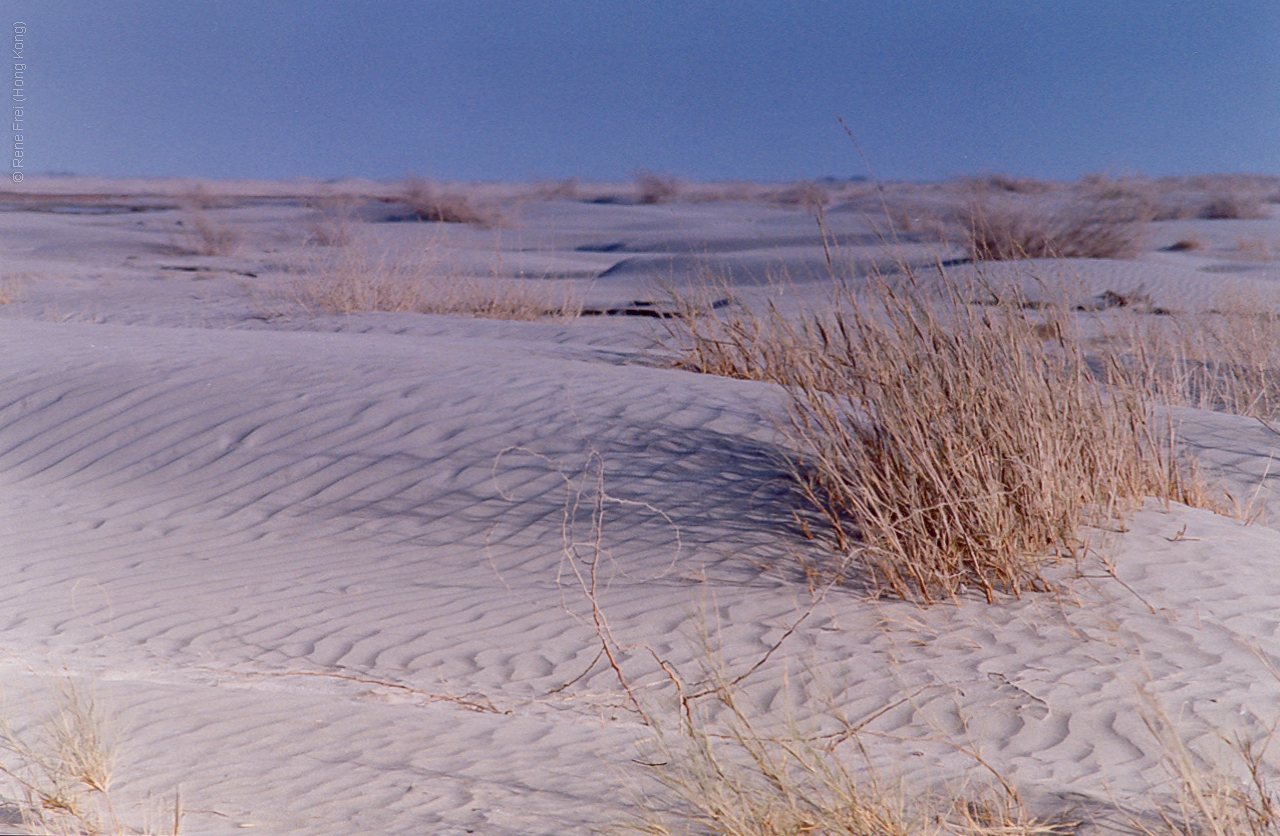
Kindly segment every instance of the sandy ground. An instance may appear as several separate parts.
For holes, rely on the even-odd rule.
[[[187,184],[54,179],[0,200],[0,283],[14,299],[0,308],[0,672],[6,719],[25,735],[48,713],[59,680],[81,682],[111,714],[120,753],[114,794],[125,821],[161,820],[180,786],[186,833],[572,834],[608,831],[636,814],[639,793],[664,801],[640,764],[653,748],[606,660],[566,542],[598,560],[596,599],[619,646],[624,673],[656,711],[671,711],[672,686],[655,659],[695,677],[708,639],[731,674],[749,669],[805,615],[800,628],[740,686],[744,701],[766,721],[817,707],[798,683],[812,678],[825,703],[866,726],[877,767],[922,788],[976,775],[974,751],[1039,803],[1058,808],[1137,807],[1170,787],[1144,714],[1151,694],[1193,746],[1214,750],[1218,733],[1261,739],[1280,715],[1280,535],[1267,489],[1280,436],[1253,420],[1188,410],[1178,413],[1188,443],[1242,495],[1260,487],[1255,525],[1180,507],[1151,507],[1105,538],[1115,576],[1089,565],[1057,595],[920,608],[836,587],[814,603],[794,555],[822,556],[790,523],[796,502],[778,454],[775,387],[675,371],[661,364],[660,320],[622,315],[518,323],[410,313],[323,314],[298,305],[290,284],[327,249],[310,244],[335,184],[208,184],[205,219],[239,238],[234,254],[198,255]],[[366,204],[349,220],[360,246],[430,257],[441,273],[557,284],[599,310],[661,300],[660,285],[716,274],[745,297],[783,293],[764,278],[787,276],[792,294],[819,293],[828,272],[818,226],[804,209],[737,200],[638,205],[624,196],[548,200],[512,186],[492,193],[504,216],[496,228],[384,221],[386,204]],[[1209,309],[1231,292],[1265,300],[1280,280],[1280,220],[1156,222],[1139,259],[1039,264],[1036,281],[1001,265],[1001,279],[1081,294],[1141,292],[1169,310]],[[885,264],[888,255],[865,197],[827,207],[835,254],[853,279]],[[919,236],[897,250],[920,268],[955,254]],[[941,200],[922,187],[890,193],[893,200]],[[381,184],[345,184],[346,192],[379,196]],[[1191,236],[1202,246],[1189,252],[1165,249]]]

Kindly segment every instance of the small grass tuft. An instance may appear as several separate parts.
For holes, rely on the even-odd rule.
[[[318,213],[312,220],[304,243],[317,246],[330,247],[347,247],[354,242],[355,210],[354,202],[349,199],[336,198],[316,201],[312,206]]]
[[[0,305],[7,305],[17,302],[20,298],[20,288],[24,279],[29,278],[25,276],[4,275],[6,276],[0,276]]]
[[[1128,387],[1149,392],[1161,403],[1227,412],[1268,420],[1280,415],[1280,313],[1280,299],[1254,294],[1224,294],[1213,311],[1194,314],[1180,313],[1162,317],[1130,316],[1121,317],[1103,338],[1108,343],[1099,349],[1109,356],[1114,375]]]
[[[233,255],[240,249],[241,237],[236,231],[218,223],[202,208],[195,204],[189,204],[183,208],[183,218],[178,222],[184,227],[184,236],[187,247],[199,255],[210,256],[226,256]]]
[[[799,719],[789,710],[783,719],[754,714],[739,700],[735,684],[717,671],[697,694],[670,669],[681,697],[676,730],[669,730],[654,711],[645,716],[655,734],[656,756],[648,764],[650,773],[666,791],[660,803],[645,802],[645,817],[638,829],[656,836],[699,833],[720,836],[798,836],[802,834],[869,836],[1065,836],[1075,824],[1064,819],[1045,820],[1031,814],[1013,786],[978,756],[975,763],[994,775],[994,783],[930,792],[882,779],[874,767],[863,739],[863,726],[840,716]]]

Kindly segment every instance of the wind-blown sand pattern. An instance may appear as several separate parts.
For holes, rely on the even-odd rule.
[[[879,766],[922,788],[974,772],[969,746],[1040,803],[1136,806],[1167,787],[1139,690],[1158,697],[1193,745],[1214,746],[1217,732],[1261,736],[1280,715],[1279,536],[1264,491],[1255,525],[1180,507],[1151,507],[1105,538],[1115,577],[1090,563],[1055,596],[921,608],[835,587],[814,604],[792,553],[823,553],[795,532],[792,494],[772,417],[781,401],[775,386],[675,371],[655,361],[659,320],[613,316],[521,323],[403,313],[317,314],[291,308],[285,288],[313,212],[287,193],[208,212],[243,239],[234,256],[198,256],[183,248],[178,208],[98,215],[37,212],[18,198],[0,217],[0,250],[19,299],[0,308],[0,645],[6,715],[19,730],[48,709],[47,681],[66,674],[88,683],[113,713],[120,740],[119,804],[160,805],[181,785],[185,833],[567,834],[600,832],[635,814],[649,736],[600,653],[589,604],[565,560],[565,541],[591,537],[590,503],[605,492],[599,604],[620,644],[627,678],[658,706],[672,694],[654,655],[691,674],[708,631],[731,672],[751,667],[813,605],[804,625],[741,686],[761,715],[785,712],[795,672],[814,671],[828,700],[854,720],[888,709],[866,728]],[[410,250],[428,240],[446,260],[575,288],[598,309],[657,299],[656,282],[688,282],[709,269],[749,297],[772,269],[809,294],[827,264],[814,221],[800,211],[744,202],[662,205],[523,202],[498,230],[358,222],[382,246]],[[1280,278],[1276,263],[1234,257],[1225,224],[1249,224],[1248,236],[1280,236],[1273,220],[1157,223],[1155,236],[1222,236],[1223,246],[1180,255],[1156,250],[1130,262],[1067,261],[1040,274],[1083,296],[1140,290],[1168,309],[1210,309],[1224,288],[1264,293]],[[1187,443],[1243,497],[1269,479],[1280,436],[1251,419],[1179,410]],[[886,258],[861,205],[828,212],[851,275]],[[81,183],[78,191],[127,194],[139,184]],[[933,246],[921,239],[907,257],[928,266]]]

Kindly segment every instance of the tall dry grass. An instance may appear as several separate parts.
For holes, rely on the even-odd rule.
[[[828,523],[836,545],[831,572],[861,571],[880,592],[929,602],[974,588],[991,600],[1000,592],[1015,594],[1046,588],[1044,569],[1063,557],[1080,553],[1083,523],[1120,515],[1129,501],[1149,496],[1191,504],[1212,504],[1215,500],[1191,466],[1179,458],[1172,428],[1155,419],[1153,396],[1109,372],[1100,377],[1068,312],[1031,311],[1015,297],[990,306],[969,304],[976,294],[946,282],[929,290],[915,283],[895,287],[879,280],[862,293],[844,289],[818,310],[789,315],[773,304],[758,312],[738,307],[715,317],[696,316],[692,302],[668,327],[682,368],[779,383],[790,393],[790,408],[781,423],[795,453],[795,475],[802,492]]]
[[[293,302],[310,311],[345,314],[370,311],[426,313],[528,321],[546,318],[575,318],[581,311],[581,304],[567,292],[535,279],[513,279],[478,276],[443,270],[435,259],[402,256],[357,243],[330,249],[324,257],[306,267],[297,269],[288,291]]]
[[[68,833],[110,834],[123,832],[111,798],[111,780],[116,758],[105,720],[91,697],[68,684],[59,696],[57,711],[33,738],[18,737],[6,724],[0,742],[6,761],[0,770],[17,792],[24,824],[41,833]]]
[[[435,183],[420,177],[411,176],[406,181],[403,193],[398,199],[419,221],[468,224],[481,227],[492,227],[501,220],[495,212],[479,207],[466,192],[441,190]]]
[[[1214,310],[1200,313],[1175,313],[1163,316],[1124,315],[1103,327],[1100,343],[1093,349],[1109,357],[1114,376],[1128,387],[1151,392],[1158,402],[1266,419],[1280,417],[1280,312],[1280,298],[1240,293],[1223,295]]]
[[[1005,201],[983,199],[971,201],[960,220],[964,230],[967,247],[973,260],[1019,260],[1033,258],[1131,258],[1138,253],[1145,225],[1149,217],[1140,205],[1126,201],[1085,200],[1054,211],[1018,205]]]
[[[1132,822],[1141,836],[1280,836],[1280,799],[1273,787],[1276,771],[1266,763],[1266,750],[1273,741],[1276,725],[1272,724],[1264,739],[1256,742],[1241,734],[1229,739],[1222,729],[1213,730],[1210,736],[1219,743],[1217,756],[1195,751],[1185,742],[1181,729],[1160,700],[1147,690],[1139,690],[1141,719],[1156,742],[1163,765],[1173,785],[1172,797],[1155,804],[1154,815]]]

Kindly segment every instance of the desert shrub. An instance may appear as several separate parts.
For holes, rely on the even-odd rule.
[[[990,192],[1031,195],[1048,193],[1054,189],[1054,185],[1045,181],[1032,178],[1016,178],[1003,174],[994,173],[971,178],[964,181],[969,190],[978,193]]]
[[[655,204],[668,202],[676,198],[680,193],[682,188],[680,182],[672,176],[658,174],[648,171],[640,171],[633,176],[636,188],[637,201],[642,204]]]
[[[469,224],[485,227],[492,226],[497,223],[498,217],[490,212],[483,211],[472,203],[471,198],[461,192],[442,192],[431,182],[419,177],[411,177],[406,182],[405,189],[398,201],[407,207],[414,217],[420,221]]]
[[[206,256],[224,256],[233,255],[240,248],[241,238],[237,231],[216,222],[207,211],[194,204],[184,206],[180,223],[184,228],[185,245],[198,254]]]
[[[966,231],[966,243],[974,260],[1012,260],[1032,258],[1128,258],[1137,254],[1147,216],[1140,205],[1121,202],[1089,201],[1051,212],[990,201],[974,201],[960,219]]]
[[[544,200],[567,199],[572,199],[581,197],[582,190],[576,177],[571,177],[553,182],[540,182],[535,184],[534,192],[537,197]]]
[[[549,317],[572,317],[580,314],[581,306],[566,293],[560,293],[536,280],[485,278],[456,273],[442,273],[437,266],[383,252],[379,254],[359,244],[335,249],[328,257],[306,268],[296,268],[290,291],[293,300],[307,310],[345,314],[367,311],[405,312],[456,315],[515,320],[533,320]]]
[[[346,247],[354,242],[355,208],[353,201],[340,198],[316,201],[312,206],[317,212],[311,223],[306,239],[306,243],[326,247]]]
[[[1050,310],[1032,317],[1016,297],[984,308],[967,304],[972,295],[948,283],[932,295],[915,286],[902,291],[880,282],[866,296],[844,291],[825,310],[791,317],[772,305],[760,314],[740,309],[712,319],[686,314],[670,323],[683,368],[782,383],[790,394],[790,409],[781,423],[795,452],[795,478],[811,504],[828,522],[836,545],[835,574],[857,565],[878,591],[929,601],[975,588],[992,601],[997,593],[1045,589],[1044,568],[1056,558],[1079,549],[1079,528],[1090,514],[1121,514],[1125,500],[1151,495],[1183,502],[1207,502],[1195,474],[1175,460],[1169,436],[1153,419],[1151,397],[1137,388],[1104,385],[1092,370],[1071,320]]]
[[[817,215],[831,201],[831,195],[827,188],[820,184],[812,181],[802,181],[777,191],[771,195],[773,201],[786,206],[791,206],[803,209]]]
[[[1261,198],[1255,195],[1236,193],[1222,193],[1213,197],[1200,206],[1196,212],[1196,217],[1203,219],[1257,219],[1269,217]]]

